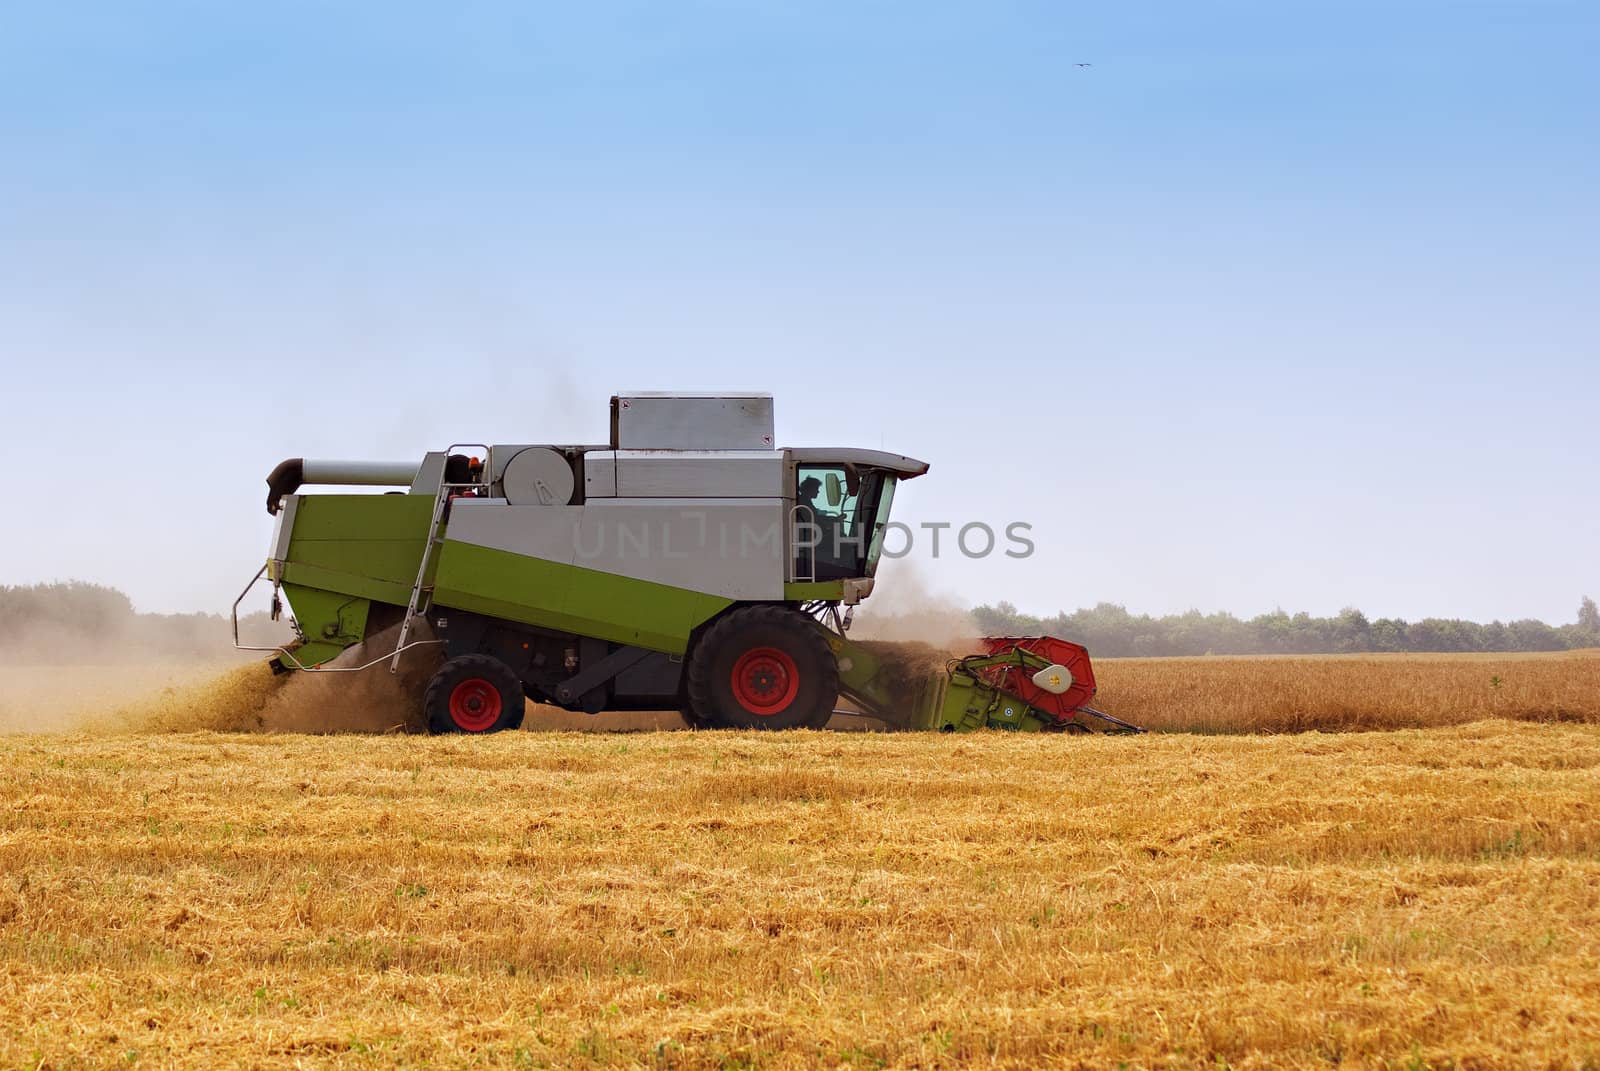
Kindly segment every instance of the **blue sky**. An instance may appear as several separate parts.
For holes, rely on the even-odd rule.
[[[607,396],[620,389],[756,389],[775,393],[781,442],[886,447],[933,462],[899,499],[901,520],[1030,521],[1039,550],[1029,561],[912,557],[902,577],[964,601],[1007,599],[1038,613],[1109,600],[1143,611],[1365,608],[1371,614],[1571,619],[1584,591],[1600,596],[1600,318],[1600,8],[1588,3],[758,4],[67,4],[0,4],[0,354],[16,476],[0,530],[0,583],[79,577],[119,585],[150,610],[223,609],[264,553],[263,474],[284,455],[409,458],[452,441],[601,441]]]

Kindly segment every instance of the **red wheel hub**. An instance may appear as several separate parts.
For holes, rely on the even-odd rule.
[[[488,681],[481,678],[471,678],[456,684],[449,697],[449,713],[456,726],[467,732],[484,732],[494,726],[499,719],[502,709],[502,702],[498,690]]]
[[[795,661],[787,652],[771,647],[761,647],[746,651],[737,660],[732,668],[731,683],[734,698],[747,711],[762,717],[782,713],[793,701],[800,686],[800,673]]]

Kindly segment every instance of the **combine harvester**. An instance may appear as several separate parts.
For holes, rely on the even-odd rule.
[[[612,398],[609,445],[459,445],[412,462],[287,460],[268,476],[267,510],[278,518],[270,557],[233,606],[235,646],[239,605],[263,577],[271,582],[274,620],[288,601],[299,643],[273,650],[275,671],[358,672],[386,662],[392,673],[410,649],[443,646],[443,660],[424,691],[422,713],[431,732],[484,733],[520,726],[527,699],[585,712],[678,709],[695,728],[822,728],[841,694],[892,728],[955,731],[992,728],[1040,731],[1138,730],[1087,707],[1096,687],[1085,648],[1049,637],[989,639],[986,652],[907,676],[907,649],[846,638],[854,606],[871,594],[896,485],[927,472],[927,463],[891,453],[853,448],[775,448],[771,396],[637,394]],[[328,664],[352,647],[391,631],[398,637],[379,657],[354,665]],[[305,485],[396,486],[394,493],[299,493]]]

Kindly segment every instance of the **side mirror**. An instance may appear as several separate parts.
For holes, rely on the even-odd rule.
[[[844,498],[842,483],[837,473],[830,472],[825,474],[825,491],[827,503],[830,508],[839,508]]]

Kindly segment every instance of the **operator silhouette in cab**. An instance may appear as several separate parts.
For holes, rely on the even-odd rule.
[[[799,514],[800,521],[814,522],[816,514],[816,497],[821,489],[821,481],[813,476],[808,476],[800,482],[797,497],[797,506],[802,508],[806,512]]]

